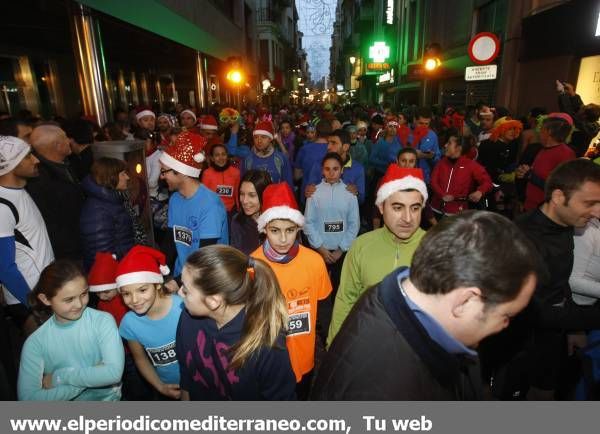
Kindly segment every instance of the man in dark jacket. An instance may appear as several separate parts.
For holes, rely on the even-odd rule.
[[[561,364],[566,355],[566,331],[580,331],[600,328],[600,308],[596,306],[579,306],[573,302],[569,279],[572,270],[574,245],[573,236],[575,227],[584,227],[591,218],[600,218],[600,167],[588,160],[578,159],[563,163],[554,169],[546,181],[544,203],[538,208],[517,218],[515,222],[535,245],[540,262],[538,272],[538,283],[532,302],[524,314],[529,340],[525,345],[525,353],[529,356],[528,381],[530,387],[528,397],[533,400],[554,399],[562,368]],[[507,352],[504,345],[499,351]]]
[[[79,220],[84,199],[84,195],[76,175],[72,172],[66,158],[71,154],[70,142],[63,130],[55,125],[45,124],[35,128],[31,134],[30,141],[34,149],[34,153],[39,160],[39,176],[28,183],[26,188],[41,212],[46,225],[56,259],[67,258],[80,261],[82,256],[79,233]]]
[[[428,232],[414,254],[410,270],[401,268],[391,273],[379,284],[365,293],[347,318],[324,360],[315,382],[312,398],[319,400],[473,400],[481,397],[478,357],[474,350],[482,339],[505,328],[513,317],[528,304],[536,283],[533,248],[516,226],[504,217],[488,212],[467,212],[445,219]]]

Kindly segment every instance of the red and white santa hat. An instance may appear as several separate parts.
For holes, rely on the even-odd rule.
[[[377,192],[376,203],[378,205],[382,204],[386,199],[397,191],[408,190],[416,190],[420,192],[423,197],[423,204],[427,201],[428,195],[427,188],[425,183],[422,169],[418,168],[402,168],[395,164],[390,164],[382,180],[382,182]]]
[[[262,207],[263,210],[257,220],[257,224],[259,232],[264,232],[265,227],[270,221],[279,219],[292,221],[301,227],[304,225],[304,216],[300,211],[292,190],[288,183],[282,182],[281,183],[271,184],[267,186],[263,192]]]
[[[272,140],[274,137],[274,131],[273,126],[271,122],[267,120],[262,120],[257,123],[257,124],[253,132],[253,135],[262,135],[267,136]]]
[[[197,117],[193,110],[189,109],[184,109],[180,114],[180,116],[185,113],[186,113],[193,117],[195,122],[197,119]]]
[[[159,161],[169,168],[187,176],[198,178],[202,168],[201,164],[205,159],[204,150],[208,141],[203,136],[189,132],[183,132],[177,136],[175,144],[165,149],[160,156]]]
[[[133,284],[161,283],[165,282],[163,276],[169,274],[169,268],[166,264],[166,258],[163,253],[155,249],[145,246],[135,245],[118,264],[116,270],[116,283],[118,287],[122,287],[126,285]]]
[[[89,272],[88,276],[89,292],[98,292],[105,291],[117,288],[116,277],[116,272],[118,263],[115,255],[107,252],[96,252],[95,260]]]
[[[146,116],[151,116],[155,118],[156,118],[156,116],[154,112],[148,107],[138,107],[136,110],[136,120],[138,120],[138,121],[142,118]]]
[[[200,129],[207,130],[214,130],[214,131],[218,130],[218,125],[216,120],[214,116],[210,115],[205,115],[201,117],[200,125]]]

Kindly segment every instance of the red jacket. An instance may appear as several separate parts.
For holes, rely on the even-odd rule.
[[[461,156],[454,164],[446,157],[442,158],[436,165],[433,170],[431,178],[431,185],[433,192],[433,196],[431,200],[431,207],[438,212],[443,212],[447,214],[455,214],[468,209],[468,200],[455,200],[442,207],[442,197],[446,195],[452,195],[456,199],[461,198],[465,198],[471,193],[477,190],[482,192],[484,195],[491,191],[493,187],[492,180],[484,167],[475,161],[470,159],[465,156]]]
[[[228,212],[235,208],[238,208],[239,189],[240,179],[240,171],[236,167],[230,166],[224,171],[218,171],[211,167],[210,167],[203,172],[202,181],[206,186],[208,188],[218,194]]]

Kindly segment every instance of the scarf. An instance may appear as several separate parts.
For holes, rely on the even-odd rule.
[[[400,141],[402,146],[406,146],[408,143],[409,136],[411,131],[409,127],[406,125],[402,125],[397,128],[397,135]]]
[[[269,261],[277,263],[286,264],[292,261],[297,255],[299,251],[299,242],[300,241],[296,240],[293,245],[287,253],[282,255],[274,250],[270,245],[268,239],[265,239],[263,246],[263,252],[265,256]]]
[[[413,133],[413,139],[412,146],[417,149],[420,144],[421,140],[428,134],[429,128],[424,126],[418,126],[414,128]]]

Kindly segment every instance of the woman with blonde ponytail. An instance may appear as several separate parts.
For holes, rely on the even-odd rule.
[[[182,272],[182,286],[179,293],[184,300],[185,308],[178,326],[176,338],[176,351],[180,367],[182,400],[294,400],[296,383],[285,342],[285,335],[288,321],[287,306],[274,274],[268,265],[260,260],[250,258],[235,248],[221,245],[203,247],[188,257]]]

